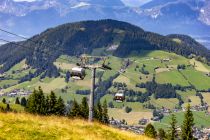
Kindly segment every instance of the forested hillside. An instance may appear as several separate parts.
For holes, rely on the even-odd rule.
[[[44,76],[54,77],[59,75],[57,68],[52,64],[59,56],[63,55],[78,56],[84,53],[88,53],[90,54],[96,49],[104,49],[104,53],[99,55],[105,55],[112,54],[119,57],[125,57],[132,53],[139,53],[143,50],[164,50],[169,52],[173,52],[180,55],[187,57],[192,54],[199,56],[205,57],[204,60],[210,60],[210,52],[204,47],[188,36],[180,35],[163,36],[155,33],[147,32],[140,28],[131,24],[123,22],[112,20],[102,20],[98,21],[88,21],[73,23],[66,24],[50,29],[49,29],[42,33],[33,37],[29,40],[16,43],[11,43],[4,45],[0,47],[0,63],[1,67],[0,69],[0,73],[4,72],[10,69],[10,68],[24,59],[26,59],[26,64],[37,70],[29,77],[34,77],[38,75],[43,72],[45,73]]]

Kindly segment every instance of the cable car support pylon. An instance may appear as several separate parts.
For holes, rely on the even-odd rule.
[[[92,122],[93,121],[94,113],[94,101],[95,85],[95,80],[96,70],[99,69],[107,70],[111,70],[111,68],[107,65],[105,63],[108,58],[108,57],[97,56],[93,56],[81,55],[80,59],[80,63],[77,63],[77,67],[78,66],[85,69],[90,69],[92,71],[91,84],[91,90],[89,100],[89,119],[88,117],[89,122]],[[90,64],[90,60],[96,60],[94,59],[98,59],[102,60],[102,64]]]

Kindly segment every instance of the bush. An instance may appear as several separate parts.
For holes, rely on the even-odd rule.
[[[125,108],[125,112],[128,113],[130,113],[132,110],[133,109],[127,106]]]
[[[113,102],[109,102],[108,105],[109,108],[114,108]]]

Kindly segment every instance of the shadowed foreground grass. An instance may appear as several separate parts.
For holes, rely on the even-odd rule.
[[[0,112],[0,139],[11,140],[9,139],[18,140],[30,140],[35,139],[40,140],[150,140],[144,136],[140,136],[129,132],[123,131],[106,126],[96,123],[91,124],[83,120],[71,120],[67,118],[61,117],[53,117],[55,116],[50,117],[36,116],[28,114],[17,114],[9,113],[5,114]]]

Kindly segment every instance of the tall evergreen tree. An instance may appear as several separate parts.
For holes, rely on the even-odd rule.
[[[22,104],[20,105],[26,107],[27,103],[27,101],[25,97],[22,97],[21,100],[20,104]]]
[[[56,115],[64,115],[65,111],[65,105],[63,99],[60,97],[59,97],[57,102],[56,105]]]
[[[37,97],[38,91],[36,90],[34,90],[32,94],[28,97],[28,101],[26,107],[26,111],[30,113],[37,113],[37,107],[36,102],[35,102]]]
[[[30,112],[28,113],[40,114],[44,115],[46,114],[46,110],[45,97],[43,92],[40,86],[38,90],[34,90],[34,92],[29,96],[26,108],[26,111]]]
[[[181,129],[182,131],[182,139],[185,140],[190,140],[194,139],[193,134],[194,119],[192,111],[190,109],[190,104],[188,104],[186,109],[185,116]]]
[[[163,140],[166,139],[166,134],[164,130],[165,129],[160,128],[159,130],[158,128],[158,134],[159,140]]]
[[[94,114],[96,119],[100,122],[104,121],[102,120],[103,118],[103,112],[102,107],[100,101],[97,103],[96,109],[96,113]]]
[[[7,103],[6,110],[7,112],[11,111],[10,105],[8,104]]]
[[[105,100],[102,107],[103,108],[102,117],[102,121],[104,124],[108,124],[109,122],[109,118],[108,113],[107,104],[106,100]]]
[[[150,137],[151,138],[156,138],[157,137],[157,133],[153,125],[152,124],[148,124],[145,129],[145,132],[144,132],[146,136]]]
[[[20,104],[19,97],[16,97],[15,104]]]
[[[80,105],[81,110],[81,114],[83,118],[88,119],[89,112],[89,108],[88,104],[87,99],[85,96],[82,100],[81,107]]]
[[[81,117],[81,112],[80,107],[76,100],[74,99],[71,110],[70,111],[69,116],[72,117]]]
[[[54,92],[51,92],[50,96],[48,97],[50,98],[49,101],[49,113],[51,114],[55,114],[56,110],[57,98]]]
[[[37,97],[36,102],[38,102],[37,112],[40,114],[41,114],[45,115],[46,113],[46,102],[44,94],[42,89],[40,88],[42,87],[39,87],[38,92],[38,99]]]
[[[170,125],[170,129],[168,135],[168,139],[171,140],[175,140],[177,137],[177,130],[176,125],[177,123],[176,116],[173,114],[172,113]]]
[[[49,111],[50,105],[50,98],[48,94],[46,97],[45,106],[45,110],[47,115],[51,114],[50,113],[50,109]]]

